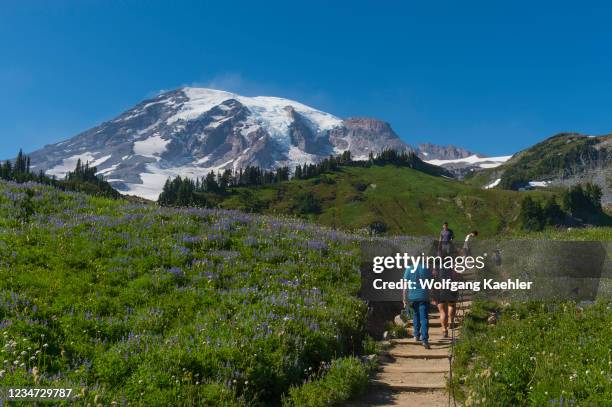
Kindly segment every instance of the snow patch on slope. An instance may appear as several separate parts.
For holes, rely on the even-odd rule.
[[[116,163],[118,164],[111,165],[110,167],[104,169],[97,172],[96,175],[104,175],[110,173],[115,170],[119,167],[120,163]]]
[[[549,183],[549,181],[529,181],[528,184],[531,187],[547,187]]]
[[[491,183],[485,186],[484,189],[490,189],[495,187],[500,184],[501,180],[501,178],[499,178],[497,179]]]
[[[108,160],[110,157],[111,159],[112,154],[110,154],[99,158],[92,161],[88,161],[89,167],[96,167],[102,164]]]
[[[119,192],[123,194],[134,195],[150,200],[157,201],[158,198],[168,177],[166,175],[158,173],[141,173],[139,175],[142,181],[142,184],[128,183],[123,184],[127,187],[127,190],[119,190]]]
[[[78,162],[79,158],[83,164],[88,163],[90,167],[96,166],[100,165],[109,159],[112,155],[107,155],[96,159],[94,154],[100,154],[98,153],[85,152],[80,154],[74,155],[65,159],[63,159],[62,163],[46,171],[46,175],[55,176],[60,179],[66,176],[67,172],[75,170],[77,162]]]
[[[439,166],[442,166],[446,164],[474,164],[479,166],[482,168],[494,168],[502,164],[511,158],[513,156],[484,157],[480,157],[476,155],[473,155],[463,158],[447,160],[438,159],[430,160],[426,160],[427,163]]]
[[[152,158],[160,159],[159,155],[166,151],[167,146],[171,140],[164,140],[160,135],[155,135],[143,140],[134,142],[133,149],[134,153],[141,156]]]

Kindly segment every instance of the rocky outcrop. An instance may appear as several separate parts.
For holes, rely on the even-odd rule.
[[[350,118],[343,121],[341,126],[330,130],[329,135],[330,144],[336,149],[343,150],[351,150],[353,157],[366,159],[369,153],[377,153],[384,149],[394,149],[400,151],[412,151],[412,148],[402,141],[387,122],[375,119],[367,118]]]
[[[418,144],[416,151],[419,157],[424,160],[431,160],[435,159],[444,160],[452,160],[469,157],[469,156],[476,155],[483,157],[485,157],[467,150],[463,148],[452,145],[445,145],[445,146],[428,143]]]

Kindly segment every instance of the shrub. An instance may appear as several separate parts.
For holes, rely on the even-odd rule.
[[[289,396],[283,399],[283,406],[288,407],[323,407],[340,405],[355,396],[361,394],[366,390],[368,383],[368,370],[364,364],[358,359],[354,357],[336,359],[330,366],[328,371],[321,373],[321,377],[315,378],[299,387],[292,387],[289,392]]]
[[[542,203],[536,201],[529,196],[527,196],[522,200],[519,217],[521,224],[521,228],[526,231],[534,232],[543,230],[547,226],[557,226],[565,224],[567,216],[558,203],[555,196],[550,196]]]
[[[295,199],[294,208],[294,212],[301,215],[316,214],[320,214],[322,206],[320,199],[311,192],[307,192],[297,196]]]
[[[384,222],[380,221],[375,221],[370,224],[369,227],[370,232],[374,234],[381,234],[386,232],[387,230],[387,226]]]
[[[597,213],[602,211],[601,201],[602,191],[600,187],[591,183],[587,183],[584,188],[579,184],[572,187],[564,192],[563,197],[563,205],[566,211],[575,216],[582,216],[586,214]]]
[[[366,190],[367,188],[367,184],[363,183],[356,183],[354,186],[357,191],[362,192]]]
[[[539,231],[543,229],[545,222],[544,215],[541,207],[539,203],[533,200],[529,195],[522,200],[521,204],[520,213],[520,217],[521,225],[522,229],[529,231]]]

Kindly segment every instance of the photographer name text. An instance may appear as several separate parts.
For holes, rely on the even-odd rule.
[[[442,290],[458,291],[459,290],[471,290],[477,292],[483,290],[527,290],[531,289],[533,281],[523,281],[519,279],[508,279],[504,281],[498,281],[491,279],[485,279],[478,281],[453,281],[450,279],[437,280],[431,279],[419,279],[416,281],[407,280],[403,278],[397,281],[385,281],[382,279],[376,279],[372,281],[374,289],[381,290],[411,290],[415,289]]]

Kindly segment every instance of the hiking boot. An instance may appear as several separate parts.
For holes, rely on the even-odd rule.
[[[421,342],[421,336],[419,335],[415,336],[414,337],[415,342]]]
[[[430,350],[428,349],[432,349],[431,348],[428,342],[423,342],[423,346],[424,348]]]
[[[444,330],[443,336],[444,338],[448,338],[449,337],[448,330]]]

